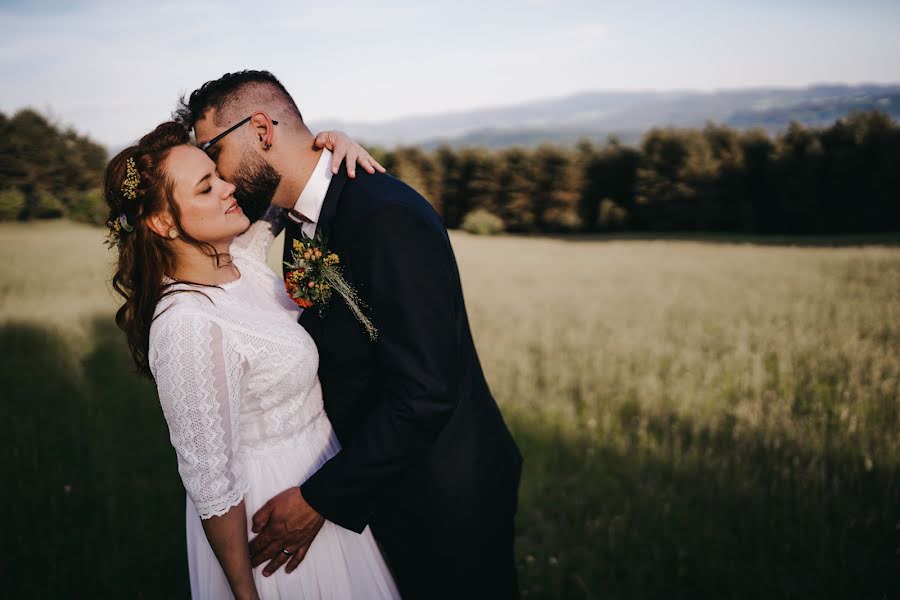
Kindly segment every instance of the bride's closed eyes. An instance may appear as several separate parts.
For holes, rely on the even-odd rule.
[[[205,194],[209,194],[212,190],[212,186],[211,183],[207,183],[207,188],[201,193]],[[215,177],[220,179],[217,172],[216,174],[215,172]]]
[[[198,194],[203,195],[210,193],[212,190],[212,186],[213,176],[217,179],[221,180],[221,177],[217,170],[217,169],[203,176],[200,181],[197,182],[195,189],[205,184],[205,188],[198,191]]]

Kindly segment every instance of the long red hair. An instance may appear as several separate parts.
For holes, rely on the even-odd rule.
[[[158,302],[165,296],[176,291],[163,282],[164,277],[176,273],[176,256],[170,240],[155,233],[148,225],[148,217],[168,209],[181,239],[202,249],[216,261],[220,258],[210,244],[194,239],[186,233],[181,225],[179,209],[173,195],[174,183],[167,177],[165,162],[173,148],[190,142],[190,136],[183,126],[175,122],[165,122],[140,139],[138,143],[123,150],[112,159],[107,166],[104,179],[103,194],[110,211],[110,220],[118,219],[123,213],[132,231],[121,231],[117,262],[111,285],[124,300],[115,317],[116,324],[125,334],[130,352],[139,373],[151,377],[148,359],[150,329]],[[134,159],[140,181],[135,191],[134,200],[123,195],[128,159]]]

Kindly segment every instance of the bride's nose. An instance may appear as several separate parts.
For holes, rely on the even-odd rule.
[[[226,182],[225,181],[225,186],[223,190],[223,199],[229,198],[233,194],[236,189],[236,185]]]

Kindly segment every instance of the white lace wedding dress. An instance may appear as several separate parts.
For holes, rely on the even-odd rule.
[[[178,461],[178,468],[187,493],[186,531],[191,592],[194,599],[232,598],[228,583],[203,531],[201,519],[223,514],[244,499],[247,513],[249,539],[252,514],[274,495],[290,487],[299,485],[339,450],[339,444],[323,409],[322,391],[317,376],[318,356],[315,344],[297,320],[301,310],[289,299],[282,280],[266,266],[266,255],[278,227],[261,219],[235,240],[230,251],[241,276],[220,289],[176,284],[176,289],[200,290],[174,294],[161,300],[150,332],[149,361]],[[395,598],[400,596],[369,528],[360,535],[326,521],[300,566],[288,575],[283,567],[270,577],[262,577],[263,564],[253,570],[260,598]]]

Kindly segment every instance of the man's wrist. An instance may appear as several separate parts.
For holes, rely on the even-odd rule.
[[[301,484],[298,488],[299,493],[302,501],[306,504],[315,512],[321,516],[321,511],[311,502],[307,492],[304,488],[305,484]]]

